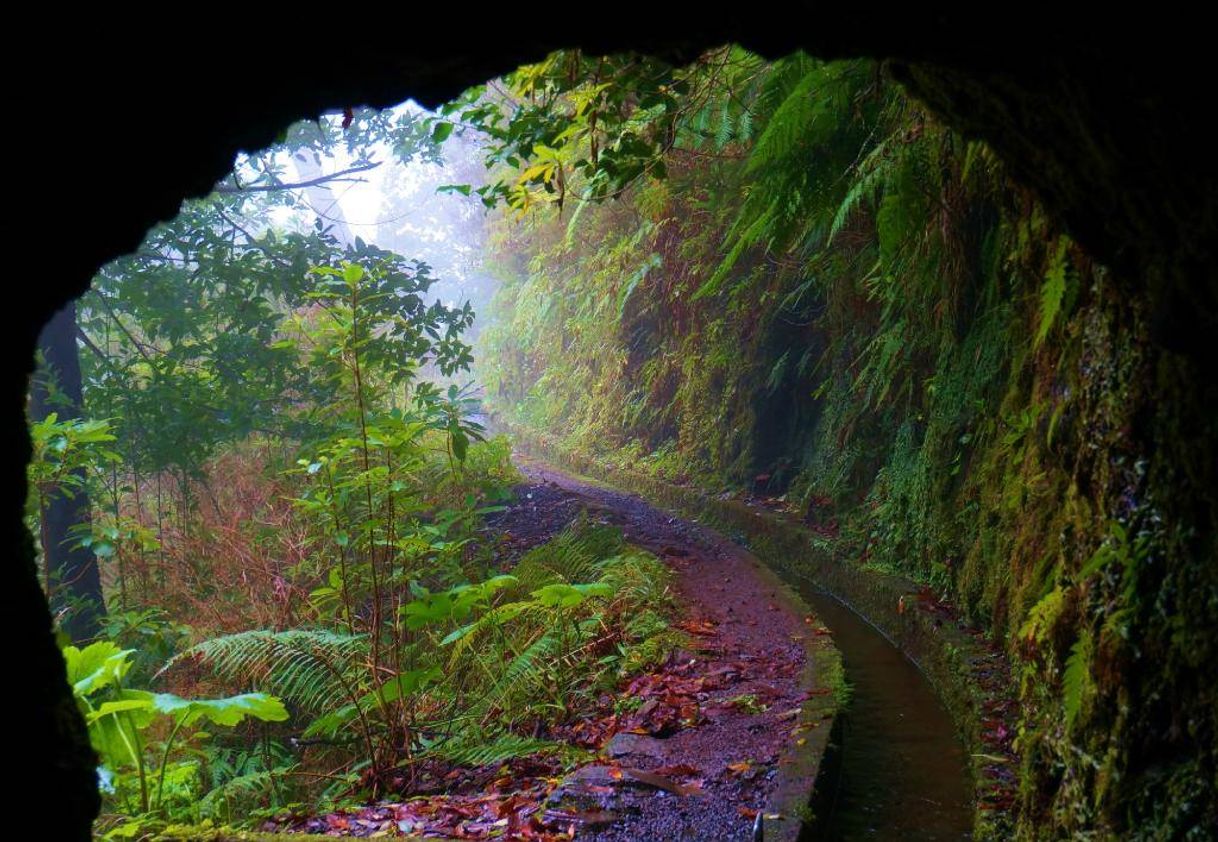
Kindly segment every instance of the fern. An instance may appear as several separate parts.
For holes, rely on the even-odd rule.
[[[1043,342],[1057,317],[1065,296],[1067,275],[1067,255],[1068,241],[1065,237],[1061,237],[1047,270],[1041,290],[1040,313],[1039,325],[1034,340],[1034,347],[1038,347]]]
[[[615,600],[626,603],[630,608],[646,608],[650,609],[669,608],[672,604],[670,585],[672,576],[670,570],[652,554],[634,551],[614,556],[601,563],[599,581],[610,586],[615,594]]]
[[[590,525],[585,516],[553,540],[530,551],[522,558],[513,572],[519,580],[514,592],[519,593],[530,593],[540,587],[557,582],[573,583],[590,581],[596,578],[599,560],[618,551],[622,545],[621,533],[616,529]]]
[[[471,766],[480,766],[498,763],[514,758],[570,750],[569,746],[554,742],[507,733],[499,735],[489,741],[465,739],[459,742],[445,742],[430,749],[427,753],[432,756],[439,757],[458,765]]]
[[[511,661],[497,685],[491,697],[494,701],[495,705],[507,711],[512,709],[514,698],[524,695],[542,683],[546,674],[545,669],[552,665],[554,657],[560,650],[563,640],[562,634],[557,629],[549,629]]]
[[[747,143],[753,137],[753,114],[746,108],[741,111],[738,118],[736,130],[738,140],[743,143]]]
[[[250,803],[255,800],[269,801],[275,792],[276,781],[295,770],[299,764],[290,764],[271,769],[253,771],[233,778],[208,792],[198,803],[201,817],[231,821],[234,815],[248,814]],[[237,802],[235,810],[233,801]]]
[[[1085,632],[1072,647],[1070,655],[1066,662],[1062,680],[1063,698],[1067,727],[1071,727],[1080,713],[1087,683],[1091,644],[1090,632]]]
[[[850,217],[858,208],[867,203],[875,203],[878,199],[879,194],[891,177],[896,160],[890,153],[891,137],[879,143],[870,151],[857,168],[857,173],[845,197],[838,207],[830,226],[827,242],[832,242]]]
[[[352,689],[366,680],[367,638],[321,630],[297,629],[279,632],[255,630],[215,638],[196,645],[172,659],[161,672],[184,660],[193,660],[212,669],[218,676],[231,681],[262,687],[314,713],[325,713],[350,700]]]
[[[747,170],[751,172],[783,159],[794,148],[806,141],[809,127],[818,113],[820,101],[812,95],[822,75],[815,69],[805,74],[787,93],[785,97],[775,110],[757,140],[747,165]]]
[[[718,125],[715,138],[715,145],[717,150],[722,150],[731,142],[734,131],[734,122],[729,104],[725,102],[721,108]]]

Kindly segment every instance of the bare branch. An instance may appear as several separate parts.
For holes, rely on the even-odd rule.
[[[337,182],[344,182],[363,183],[366,179],[344,178],[351,174],[370,171],[380,166],[381,162],[374,161],[355,165],[346,169],[300,182],[250,186],[220,184],[215,187],[214,193],[225,195],[236,195],[260,192],[264,193],[320,186]]]

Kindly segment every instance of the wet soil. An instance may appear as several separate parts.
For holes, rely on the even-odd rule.
[[[653,551],[676,571],[676,586],[697,646],[678,654],[666,675],[691,680],[699,710],[699,725],[679,729],[661,738],[621,733],[606,745],[603,759],[569,777],[550,798],[556,812],[598,817],[597,825],[582,828],[577,838],[601,840],[747,840],[753,838],[755,819],[771,795],[781,752],[800,741],[794,725],[796,712],[809,693],[798,681],[805,657],[802,637],[812,633],[804,617],[794,614],[756,574],[741,548],[713,532],[661,512],[637,498],[583,482],[535,462],[519,460],[528,483],[518,489],[517,502],[491,522],[523,550],[559,532],[582,508],[595,518],[621,527],[628,541]]]
[[[638,497],[575,478],[535,461],[517,459],[526,479],[504,510],[488,519],[486,535],[506,571],[529,549],[553,538],[584,511],[595,520],[619,526],[628,541],[653,551],[672,568],[690,644],[657,666],[543,736],[591,748],[596,757],[579,768],[564,770],[556,758],[524,758],[478,769],[425,771],[407,798],[319,816],[284,816],[266,828],[361,836],[414,832],[428,838],[562,840],[755,840],[759,813],[766,839],[790,839],[799,826],[793,821],[774,821],[767,810],[781,781],[788,792],[804,771],[778,770],[798,756],[806,739],[828,735],[807,730],[829,723],[799,716],[800,705],[830,689],[808,685],[806,642],[831,631],[855,692],[845,718],[837,788],[817,804],[819,822],[806,836],[819,839],[967,839],[971,818],[966,758],[928,682],[899,650],[849,609],[814,590],[803,594],[818,616],[804,616],[743,548],[711,530],[653,508]],[[637,696],[638,710],[618,715],[621,697]]]
[[[840,715],[840,742],[835,786],[818,805],[818,821],[810,837],[828,840],[903,839],[916,840],[958,840],[970,838],[973,821],[972,790],[968,759],[950,718],[926,678],[911,660],[869,623],[832,596],[810,587],[800,593],[830,632],[843,660],[852,691],[850,704]],[[712,559],[739,552],[739,548],[713,533],[681,520],[672,521],[632,496],[583,484],[551,468],[525,461],[527,473],[550,492],[563,487],[597,501],[634,530],[634,540],[646,543],[645,535],[652,530],[673,530]],[[711,590],[711,597],[730,594],[731,600],[717,609],[741,618],[743,591]],[[993,712],[995,754],[1000,753],[1007,736],[1001,709]],[[916,608],[940,611],[944,606],[916,601]],[[664,835],[646,836],[642,838],[698,838]],[[713,589],[722,584],[711,579],[704,584]],[[766,605],[762,598],[751,605],[754,610]],[[604,838],[625,839],[626,835],[608,835]]]

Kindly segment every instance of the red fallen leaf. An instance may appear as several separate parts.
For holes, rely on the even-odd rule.
[[[715,634],[716,627],[712,620],[704,620],[688,619],[676,623],[677,627],[692,634],[704,636],[709,636]]]
[[[759,812],[757,809],[747,807],[742,805],[737,807],[738,813],[745,818],[750,819],[755,819]]]
[[[668,791],[681,796],[700,795],[704,794],[701,786],[685,785],[680,784],[667,777],[643,770],[631,768],[622,768],[619,773],[624,777],[643,784]]]

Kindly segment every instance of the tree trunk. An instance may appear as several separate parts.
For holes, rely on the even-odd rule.
[[[77,546],[69,532],[76,524],[91,524],[91,508],[89,496],[83,488],[72,497],[57,494],[49,501],[43,513],[45,542],[43,549],[47,576],[53,587],[49,595],[53,615],[65,617],[60,626],[74,642],[86,641],[99,636],[105,609],[97,560],[91,550]],[[30,409],[31,418],[42,421],[50,412],[57,412],[61,419],[82,417],[82,378],[76,341],[76,302],[72,301],[54,315],[39,335],[38,345],[43,357],[43,366],[33,381]],[[56,379],[56,400],[52,404],[46,382],[48,374]]]

